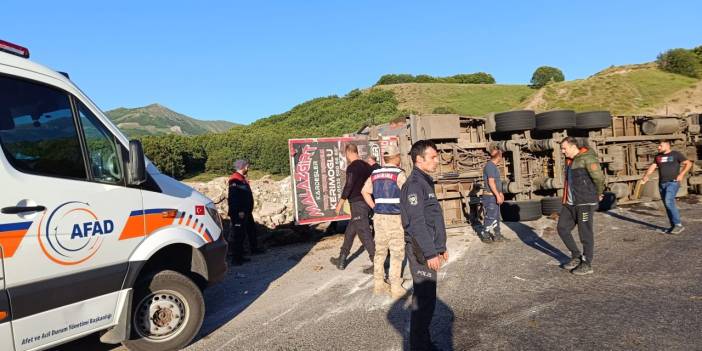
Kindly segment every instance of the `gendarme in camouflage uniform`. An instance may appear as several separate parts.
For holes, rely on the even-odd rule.
[[[406,291],[401,285],[402,281],[401,272],[405,253],[404,232],[402,225],[400,213],[400,190],[406,179],[404,171],[395,164],[386,163],[385,167],[374,170],[364,185],[362,192],[366,200],[373,208],[374,213],[373,220],[375,232],[374,281],[374,291],[377,295],[387,291],[388,287],[384,280],[385,273],[384,265],[388,252],[390,252],[390,267],[388,275],[389,289],[392,297],[397,299],[405,295]],[[399,149],[394,146],[388,146],[383,154],[385,158],[394,157],[393,161],[399,162]]]

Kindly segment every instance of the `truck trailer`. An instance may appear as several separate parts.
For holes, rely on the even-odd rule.
[[[367,156],[374,155],[382,162],[381,153],[383,145],[396,142],[402,152],[402,168],[409,173],[413,167],[408,153],[412,144],[419,140],[432,140],[437,144],[441,163],[433,175],[437,197],[441,202],[447,227],[470,225],[479,215],[480,196],[485,186],[482,180],[482,169],[489,158],[488,149],[497,148],[503,151],[504,161],[500,168],[506,201],[501,207],[501,213],[504,221],[529,221],[560,211],[563,196],[565,159],[560,150],[560,141],[567,136],[575,136],[580,146],[587,146],[597,152],[606,180],[606,192],[600,208],[607,209],[615,205],[660,200],[656,180],[642,184],[641,179],[657,153],[656,146],[662,140],[670,141],[673,149],[681,152],[694,163],[677,195],[684,196],[691,192],[702,193],[702,140],[700,132],[700,113],[683,116],[613,116],[607,111],[576,112],[571,110],[558,110],[539,113],[529,110],[520,110],[489,114],[485,116],[465,116],[454,114],[411,115],[386,124],[366,126],[357,132],[335,139],[325,139],[326,143],[331,142],[338,156],[344,144],[350,142],[357,143]],[[291,145],[291,170],[295,180],[299,155]],[[340,155],[336,183],[343,186],[345,163]],[[330,196],[322,189],[318,189],[319,198],[328,202]],[[304,210],[297,200],[299,216]],[[307,224],[316,220],[305,217]],[[309,195],[306,199],[308,206],[312,199]],[[341,215],[332,220],[346,219]],[[305,139],[312,142],[318,139]]]

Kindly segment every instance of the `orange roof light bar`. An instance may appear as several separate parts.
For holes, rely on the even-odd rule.
[[[0,51],[2,51],[19,56],[25,58],[29,58],[30,54],[28,49],[24,47],[11,43],[6,41],[0,40]]]

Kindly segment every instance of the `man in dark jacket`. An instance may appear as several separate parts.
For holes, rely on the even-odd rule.
[[[436,304],[437,294],[437,274],[443,262],[447,262],[449,257],[446,245],[446,232],[442,210],[435,193],[433,179],[428,173],[435,172],[439,162],[436,146],[430,141],[422,140],[413,144],[410,153],[414,166],[410,175],[401,190],[400,204],[402,225],[405,233],[406,253],[410,266],[413,282],[413,292],[411,308],[410,335],[410,350],[429,350],[433,348],[429,329]]]
[[[256,228],[252,213],[254,206],[254,200],[250,185],[246,177],[249,167],[248,161],[244,160],[237,160],[235,163],[235,171],[229,178],[228,198],[229,214],[233,234],[232,243],[233,256],[231,261],[235,265],[240,265],[251,260],[244,257],[244,239],[248,238],[250,250],[252,254],[258,254],[264,252],[258,247]]]
[[[562,266],[577,275],[593,274],[592,264],[594,248],[594,235],[593,231],[594,211],[598,203],[602,198],[604,187],[604,175],[602,171],[595,152],[585,147],[578,148],[576,139],[572,137],[566,137],[561,142],[561,149],[566,158],[563,206],[560,212],[557,228],[558,233],[564,243],[571,252],[572,256],[571,260]],[[577,226],[578,232],[583,248],[583,256],[571,232]]]
[[[345,146],[345,154],[348,164],[346,170],[346,182],[341,194],[341,198],[337,205],[336,210],[337,214],[341,213],[345,201],[349,200],[351,209],[351,218],[344,234],[344,240],[338,258],[333,257],[329,260],[340,270],[346,269],[347,259],[351,249],[355,236],[358,235],[369,256],[372,264],[375,252],[375,247],[371,230],[369,214],[370,210],[363,197],[361,191],[365,182],[371,174],[371,169],[367,162],[360,159],[358,153],[358,149],[356,145],[350,143]],[[363,271],[371,274],[374,272],[372,267]]]

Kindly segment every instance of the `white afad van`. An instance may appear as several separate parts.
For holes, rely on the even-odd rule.
[[[101,342],[122,343],[131,350],[176,350],[190,344],[202,325],[205,309],[202,290],[226,275],[227,244],[223,237],[221,220],[211,200],[179,182],[162,174],[145,158],[139,141],[129,141],[81,91],[63,74],[29,61],[28,49],[0,40],[0,270],[0,350],[41,350],[102,330]]]

